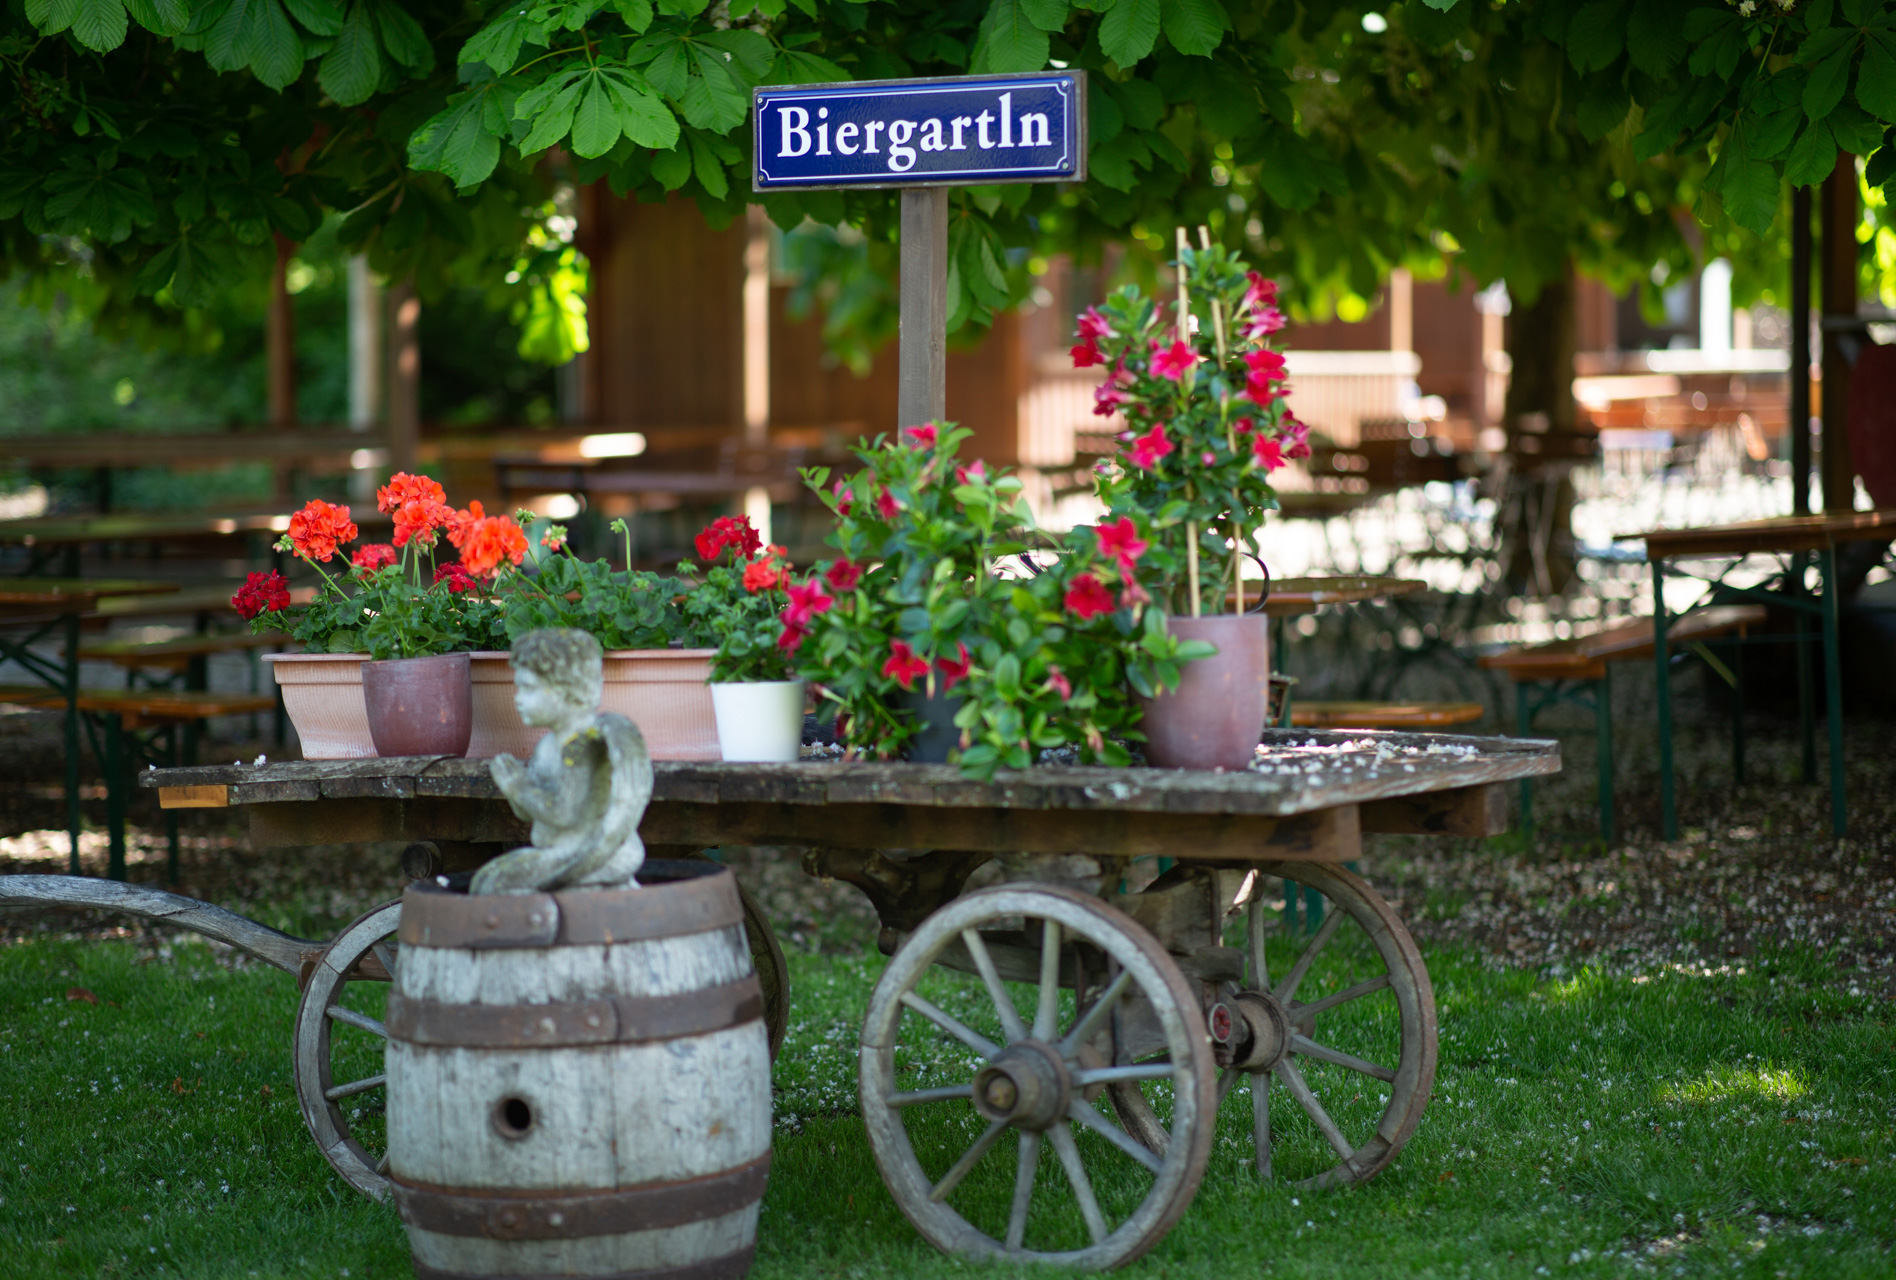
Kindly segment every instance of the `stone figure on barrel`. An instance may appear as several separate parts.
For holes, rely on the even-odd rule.
[[[646,852],[637,830],[653,790],[653,768],[639,728],[624,716],[598,710],[603,693],[603,652],[596,638],[573,629],[547,629],[523,634],[512,647],[516,706],[525,724],[549,729],[526,762],[504,753],[490,761],[491,775],[517,815],[531,822],[531,844],[493,860],[474,875],[472,893],[532,893],[583,886],[595,888],[633,887]]]

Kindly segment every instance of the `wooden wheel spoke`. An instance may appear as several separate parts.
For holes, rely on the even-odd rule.
[[[1221,1073],[1218,1084],[1218,1102],[1220,1107],[1237,1082],[1245,1073],[1237,1067],[1228,1067]]]
[[[330,1019],[344,1023],[372,1033],[386,1040],[388,1036],[387,1030],[381,1021],[347,1008],[338,1004],[330,1004],[325,1011]]]
[[[1257,1171],[1260,1179],[1268,1180],[1272,1173],[1272,1141],[1270,1125],[1270,1106],[1269,1095],[1270,1077],[1268,1073],[1259,1072],[1250,1076],[1250,1088],[1252,1096],[1253,1134]]]
[[[1336,932],[1345,917],[1345,913],[1334,910],[1326,914],[1326,918],[1291,970],[1275,993],[1281,1001],[1288,1003],[1315,960]]]
[[[1291,1038],[1291,1051],[1315,1059],[1332,1063],[1388,1083],[1393,1083],[1397,1072],[1346,1052],[1323,1045],[1294,1032]]]
[[[1132,980],[1131,972],[1122,970],[1095,1000],[1061,1041],[1057,1049],[1063,1057],[1070,1058],[1099,1030],[1100,1024],[1113,1012]]]
[[[1295,1063],[1285,1058],[1273,1068],[1292,1096],[1310,1117],[1341,1159],[1348,1161],[1354,1154],[1354,1150],[1311,1090]]]
[[[1069,1181],[1093,1243],[1098,1244],[1109,1234],[1068,1122],[1057,1122],[1047,1133]]]
[[[386,1176],[389,1170],[390,1164],[390,1156],[385,1153],[377,1163],[374,1170],[379,1174]]]
[[[335,1101],[370,1091],[385,1085],[387,1078],[385,1073],[348,1083],[327,1088],[323,1095],[330,1100]]]
[[[1072,1071],[1074,1085],[1081,1087],[1125,1081],[1173,1078],[1177,1071],[1169,1061],[1099,1068],[1080,1068]]]
[[[1058,1024],[1060,927],[1056,920],[1048,919],[1043,922],[1043,935],[1037,1008],[1032,1034],[1036,1040],[1050,1041],[1056,1033]]]
[[[1391,986],[1390,976],[1385,973],[1378,976],[1353,985],[1330,996],[1305,1004],[1292,1004],[1288,1011],[1295,1022],[1335,1009],[1342,1005]]]
[[[987,1058],[992,1058],[1000,1051],[1000,1047],[929,1001],[911,991],[902,993],[900,997],[901,1003]]]
[[[888,1106],[898,1108],[950,1100],[972,1098],[972,1084],[955,1085],[900,1092],[889,1095]]]
[[[1247,914],[1247,931],[1251,972],[1251,982],[1254,989],[1265,992],[1270,990],[1268,967],[1265,948],[1264,907],[1262,897],[1254,887],[1252,897]]]
[[[1163,1160],[1102,1116],[1082,1098],[1073,1098],[1069,1104],[1067,1115],[1103,1137],[1123,1152],[1155,1174],[1163,1169]]]
[[[386,972],[392,980],[395,973],[395,952],[387,940],[381,940],[372,944],[371,950]]]
[[[1008,1127],[1006,1120],[995,1120],[985,1130],[931,1190],[929,1197],[931,1201],[939,1202],[944,1200],[975,1166]]]
[[[1033,1193],[1042,1141],[1041,1134],[1023,1129],[1020,1134],[1016,1177],[1004,1247],[1010,1252],[1020,1250],[1024,1240],[1027,1216]]]
[[[1026,1028],[1005,987],[984,941],[975,928],[961,930],[961,937],[982,978],[1002,1024],[1005,1040],[1010,1043],[1028,1038]],[[989,1057],[995,1051],[989,1050]]]

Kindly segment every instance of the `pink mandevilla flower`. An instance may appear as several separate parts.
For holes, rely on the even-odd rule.
[[[1198,362],[1198,354],[1184,341],[1176,341],[1169,347],[1160,348],[1152,355],[1151,370],[1155,376],[1176,382],[1182,381]]]
[[[837,560],[823,574],[834,591],[845,592],[853,590],[861,579],[863,571],[862,567],[848,560]]]
[[[1129,515],[1116,522],[1098,525],[1096,535],[1099,552],[1115,562],[1123,574],[1130,576],[1133,566],[1149,547],[1149,543],[1137,537],[1136,524]]]
[[[1051,665],[1049,671],[1046,687],[1055,692],[1064,700],[1070,700],[1072,696],[1072,688],[1068,679],[1057,665]]]
[[[967,677],[970,673],[972,665],[971,659],[965,644],[958,642],[958,658],[938,657],[935,661],[935,668],[942,676],[941,692],[945,693],[953,688],[954,684]]]
[[[833,597],[826,591],[820,581],[812,579],[802,583],[791,583],[786,589],[788,602],[783,611],[783,616],[788,623],[799,626],[806,624],[814,615],[829,610],[834,602]]]
[[[894,520],[900,511],[900,505],[887,487],[879,490],[875,499],[875,509],[879,517],[886,522]]]
[[[1260,433],[1253,440],[1253,451],[1256,462],[1268,472],[1278,469],[1285,465],[1284,453],[1278,440]]]
[[[1165,432],[1163,423],[1154,426],[1148,433],[1133,440],[1130,457],[1134,465],[1147,470],[1155,468],[1162,459],[1173,451],[1173,446]]]
[[[898,639],[890,641],[890,657],[885,663],[881,672],[883,676],[892,678],[905,690],[912,689],[914,680],[927,676],[930,665],[927,660],[915,654],[910,645],[904,641]]]
[[[960,485],[966,485],[974,483],[985,483],[988,477],[983,461],[977,459],[970,465],[956,467],[955,472],[956,483]]]
[[[903,428],[903,434],[911,445],[922,448],[934,448],[937,442],[937,427],[932,423]]]
[[[1074,578],[1064,599],[1067,610],[1084,620],[1112,611],[1115,605],[1112,595],[1098,578],[1091,574],[1081,574]]]

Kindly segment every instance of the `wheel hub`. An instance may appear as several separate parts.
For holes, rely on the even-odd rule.
[[[1005,1121],[1027,1130],[1042,1131],[1066,1114],[1072,1087],[1071,1076],[1057,1051],[1051,1045],[1031,1040],[1011,1044],[978,1072],[973,1081],[973,1103],[978,1112],[991,1121]]]
[[[1271,1069],[1288,1054],[1293,1025],[1280,1001],[1265,992],[1246,991],[1238,994],[1230,1004],[1241,1016],[1246,1034],[1239,1034],[1232,1065],[1250,1072],[1263,1072]]]

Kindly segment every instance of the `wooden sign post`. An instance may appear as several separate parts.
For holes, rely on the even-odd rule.
[[[1063,71],[1021,76],[982,76],[757,88],[753,97],[754,191],[901,187],[900,310],[898,428],[945,417],[948,226],[948,189],[953,186],[1019,182],[1085,181],[1085,72]]]

